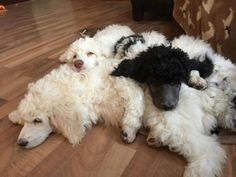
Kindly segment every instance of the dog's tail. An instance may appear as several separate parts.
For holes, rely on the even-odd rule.
[[[127,36],[126,37],[124,36],[119,39],[116,43],[114,47],[113,55],[117,55],[117,54],[123,57],[125,56],[127,51],[129,51],[130,47],[133,45],[134,45],[139,42],[144,43],[145,41],[143,36],[138,34],[135,34]]]
[[[185,169],[184,176],[185,177],[195,176],[204,177],[220,177],[222,174],[222,168],[225,163],[226,159],[226,154],[224,150],[217,141],[215,137],[208,136],[204,135],[202,135],[197,138],[199,138],[201,142],[196,143],[195,146],[189,147],[189,146],[187,147],[191,149],[184,149],[188,152],[182,152],[185,157],[187,158],[188,164]],[[191,152],[187,156],[185,155],[189,152]],[[203,144],[198,144],[198,143],[202,143]]]
[[[172,125],[171,129],[164,124],[161,124],[152,128],[149,134],[149,138],[155,137],[161,145],[167,146],[173,151],[177,152],[185,157],[188,163],[185,170],[183,177],[220,177],[222,173],[222,168],[226,160],[226,154],[224,150],[221,146],[217,141],[216,137],[212,136],[208,136],[198,132],[194,130],[192,126],[187,127],[190,122],[186,124],[181,124],[186,126],[184,132],[177,127]],[[189,129],[191,133],[186,133]],[[173,134],[173,127],[175,131]],[[196,141],[196,137],[198,138]],[[166,127],[162,126],[165,125]]]
[[[200,57],[197,57],[190,60],[190,70],[198,70],[201,77],[204,78],[209,77],[213,72],[214,66],[212,61],[210,57],[206,54],[203,61],[200,61]]]

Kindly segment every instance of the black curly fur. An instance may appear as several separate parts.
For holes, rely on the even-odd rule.
[[[116,43],[114,47],[114,52],[113,50],[114,55],[116,55],[120,47],[122,47],[122,55],[125,56],[125,54],[128,50],[130,47],[131,46],[135,44],[139,41],[142,43],[146,42],[145,41],[143,36],[138,34],[133,34],[135,35],[131,35],[124,37],[126,36],[121,37]]]
[[[151,47],[146,51],[139,54],[135,59],[131,60],[123,60],[115,70],[111,74],[114,76],[123,76],[132,78],[140,82],[147,82],[151,79],[156,78],[160,79],[163,83],[173,83],[178,84],[183,82],[188,83],[189,78],[191,70],[198,70],[201,77],[205,78],[209,76],[213,71],[213,65],[211,60],[206,56],[204,61],[202,62],[197,59],[190,59],[187,54],[178,48],[174,48],[163,46],[159,46]]]
[[[210,76],[212,74],[214,67],[214,66],[211,60],[208,56],[209,55],[205,55],[205,59],[201,62],[197,59],[196,58],[194,59],[190,59],[194,61],[190,61],[193,62],[189,64],[193,66],[189,67],[199,71],[200,75],[202,78],[206,78]]]

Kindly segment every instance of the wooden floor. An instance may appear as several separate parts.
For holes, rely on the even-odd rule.
[[[131,7],[129,1],[67,0],[32,0],[13,5],[7,6],[8,11],[0,13],[0,128],[0,177],[85,177],[89,176],[98,177],[181,177],[186,163],[182,157],[170,152],[166,148],[154,149],[150,148],[146,145],[144,136],[139,135],[135,143],[128,145],[123,144],[120,138],[120,130],[115,128],[99,125],[89,129],[80,146],[72,147],[62,136],[55,134],[51,135],[45,143],[38,147],[31,150],[23,149],[16,144],[16,140],[21,128],[20,126],[13,125],[7,118],[8,113],[15,109],[26,89],[28,83],[37,79],[59,65],[58,61],[58,57],[70,43],[78,37],[78,31],[83,28],[90,27],[101,27],[107,24],[118,23],[129,25],[138,32],[145,30],[158,30],[170,37],[183,33],[173,20],[163,19],[154,19],[151,15],[141,22],[133,22],[131,18]],[[236,146],[230,145],[224,146],[228,154],[228,159],[223,177],[236,177]]]

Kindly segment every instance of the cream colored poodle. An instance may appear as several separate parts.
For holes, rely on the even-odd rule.
[[[80,46],[73,55],[74,57],[69,57],[67,61],[70,65],[63,65],[53,71],[34,83],[29,85],[27,94],[24,97],[16,110],[9,114],[9,117],[12,122],[24,125],[18,138],[18,144],[27,148],[31,148],[40,144],[48,137],[51,132],[55,131],[62,134],[73,144],[78,144],[85,134],[86,128],[101,120],[108,124],[116,126],[122,125],[122,137],[125,142],[130,143],[134,141],[137,131],[141,125],[141,117],[144,111],[144,97],[142,89],[135,82],[130,79],[122,78],[117,78],[110,76],[111,71],[117,66],[120,60],[114,59],[109,59],[99,56],[99,50],[96,50],[96,43],[91,42],[94,40],[88,38],[84,39],[82,38],[75,42]],[[87,45],[83,45],[84,41],[88,39],[90,41]]]

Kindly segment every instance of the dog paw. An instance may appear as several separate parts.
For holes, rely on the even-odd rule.
[[[190,78],[188,82],[188,85],[194,88],[200,90],[202,90],[206,89],[208,85],[206,80],[201,77],[200,76],[198,71],[191,71]]]
[[[132,129],[129,130],[125,129],[127,130],[122,130],[121,134],[122,140],[126,143],[133,143],[136,137],[136,133],[137,131],[136,130],[132,130]]]
[[[149,135],[146,140],[148,145],[154,147],[156,147],[157,148],[162,146],[162,143],[160,139],[158,138],[153,137]]]

